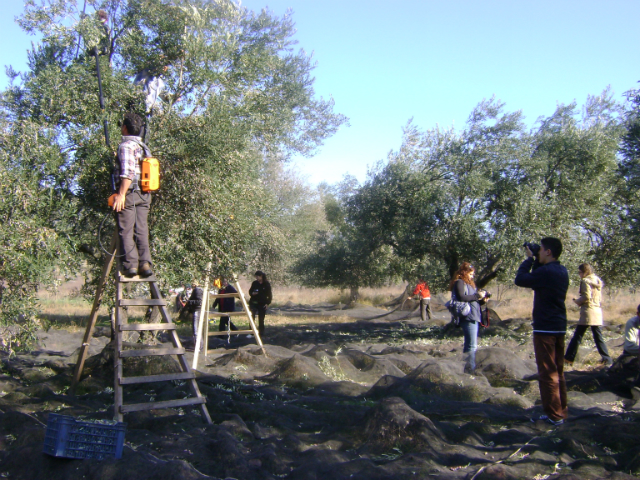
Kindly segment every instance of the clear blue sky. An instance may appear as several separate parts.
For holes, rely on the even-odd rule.
[[[325,143],[315,158],[294,160],[300,171],[313,183],[339,181],[346,172],[364,180],[368,166],[386,158],[388,151],[399,148],[402,128],[411,117],[420,128],[453,125],[462,127],[473,107],[480,101],[493,95],[505,102],[508,110],[522,110],[530,125],[541,115],[551,115],[557,103],[584,102],[588,94],[599,94],[609,84],[618,100],[624,92],[637,86],[640,79],[640,0],[535,0],[421,0],[244,0],[241,4],[253,10],[268,9],[281,16],[290,7],[296,24],[299,47],[313,54],[317,62],[315,87],[318,95],[334,98],[337,111],[349,117],[351,126],[343,128]],[[12,20],[23,9],[19,0],[0,0],[4,14],[0,20],[1,63],[23,71],[30,40]],[[1,75],[0,88],[6,86],[6,77]]]

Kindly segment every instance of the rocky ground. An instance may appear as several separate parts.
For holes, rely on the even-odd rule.
[[[100,328],[95,332],[85,375],[74,398],[67,393],[82,333],[56,329],[40,333],[40,348],[30,354],[2,359],[0,375],[0,478],[32,480],[103,479],[192,479],[209,478],[314,480],[319,479],[626,479],[640,473],[640,403],[636,407],[627,384],[638,365],[617,363],[610,371],[592,361],[579,362],[568,373],[570,420],[559,428],[529,419],[541,413],[528,319],[494,319],[492,326],[482,331],[475,374],[465,373],[461,330],[447,325],[447,313],[439,309],[433,321],[424,324],[404,310],[380,317],[385,311],[370,307],[344,310],[325,304],[313,306],[284,306],[279,314],[324,316],[323,322],[268,328],[265,340],[267,356],[248,338],[211,338],[209,356],[200,363],[198,381],[214,423],[207,426],[195,408],[171,409],[126,414],[126,440],[122,460],[74,460],[54,458],[41,453],[48,414],[53,412],[85,419],[111,419],[113,415],[113,370],[107,329]],[[125,388],[125,403],[186,397],[188,392],[184,382],[166,382]],[[147,357],[151,360],[125,363],[126,376],[176,368],[176,361]],[[621,353],[621,327],[605,327],[611,351]],[[352,316],[352,323],[331,323],[331,315]],[[593,358],[593,346],[586,344],[580,353],[583,359]],[[185,347],[192,347],[190,339],[184,338]]]

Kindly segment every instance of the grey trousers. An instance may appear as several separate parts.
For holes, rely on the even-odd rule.
[[[430,321],[432,317],[430,303],[430,298],[423,298],[421,299],[420,300],[420,309],[421,319],[422,321],[426,321],[428,317]]]
[[[148,215],[150,210],[151,198],[151,192],[144,193],[140,191],[133,191],[126,194],[125,209],[115,213],[118,231],[120,252],[123,268],[125,270],[139,267],[139,263],[146,262],[152,263],[151,259],[148,236]]]

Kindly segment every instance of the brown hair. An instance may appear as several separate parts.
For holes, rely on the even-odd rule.
[[[470,277],[471,272],[475,271],[474,267],[468,262],[463,262],[459,268],[454,275],[451,281],[449,286],[449,290],[453,290],[453,288],[457,280],[461,279],[467,284],[475,288],[475,282]]]
[[[593,274],[593,269],[590,264],[586,263],[584,263],[578,266],[579,270],[587,276]]]

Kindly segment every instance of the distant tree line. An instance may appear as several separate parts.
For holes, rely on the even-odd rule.
[[[607,89],[601,95],[590,97],[580,109],[577,104],[559,105],[551,116],[539,119],[530,131],[524,126],[522,112],[506,112],[505,105],[494,98],[479,102],[462,130],[436,128],[422,131],[410,121],[405,128],[401,147],[373,169],[362,186],[347,178],[341,187],[326,191],[324,202],[329,228],[317,233],[315,252],[299,260],[293,269],[310,285],[348,288],[356,299],[359,287],[374,286],[394,280],[412,281],[422,276],[437,290],[443,291],[460,263],[468,260],[477,268],[477,283],[483,287],[491,281],[510,282],[522,257],[522,244],[551,234],[562,239],[566,248],[561,260],[572,268],[585,261],[591,262],[610,286],[638,285],[640,243],[638,194],[640,185],[640,90],[628,91],[626,104],[616,103]]]

